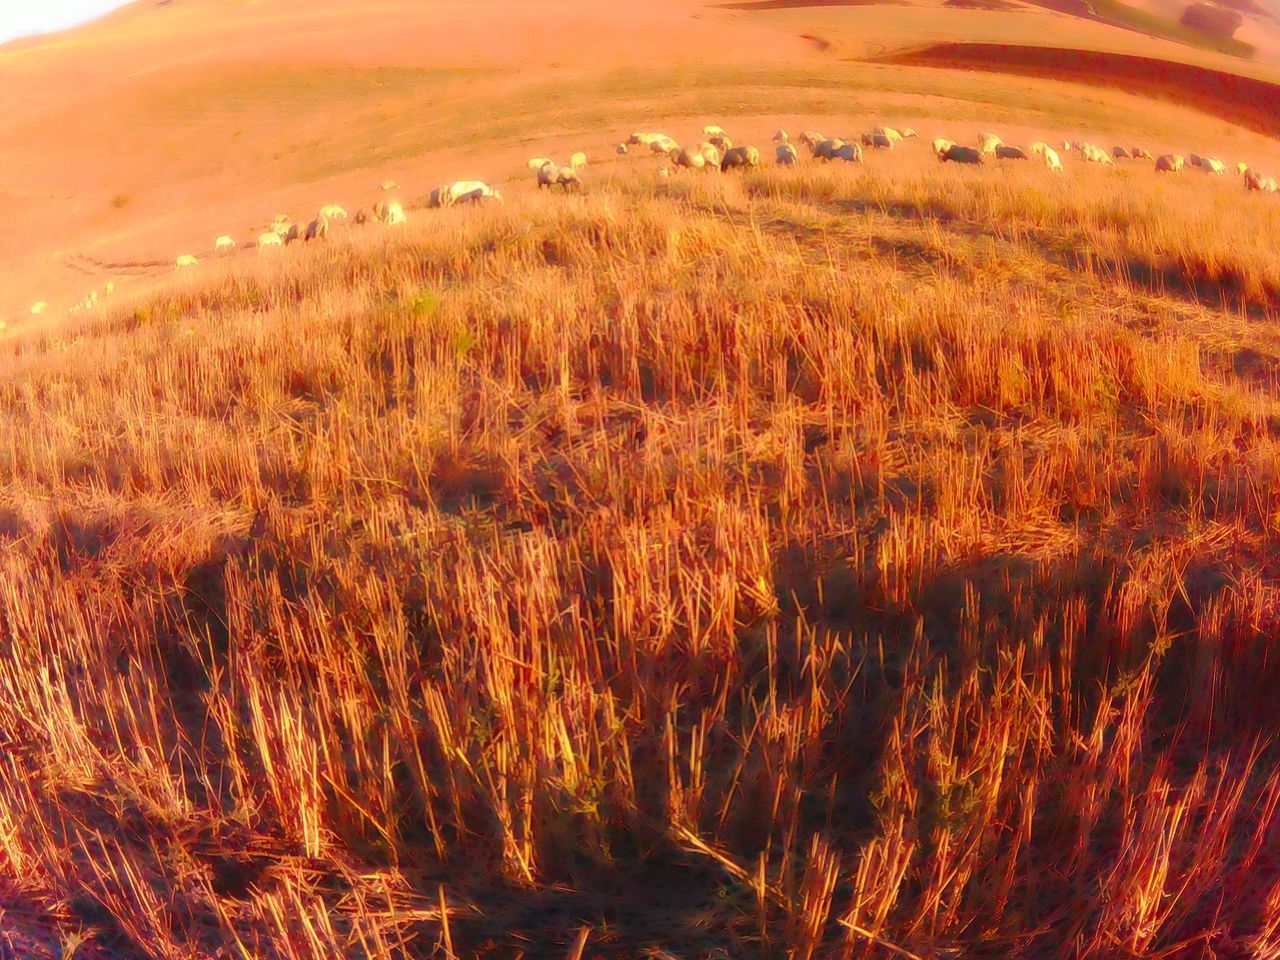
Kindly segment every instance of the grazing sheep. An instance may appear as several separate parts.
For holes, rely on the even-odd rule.
[[[1079,145],[1085,161],[1105,165],[1114,165],[1114,162],[1108,153],[1095,145],[1087,143]]]
[[[760,160],[760,154],[756,147],[748,145],[742,145],[736,147],[732,147],[725,152],[720,165],[722,172],[730,169],[743,168],[755,168],[759,166]]]
[[[215,240],[214,249],[216,255],[223,256],[228,255],[235,252],[236,244],[233,238],[227,235],[222,235]]]
[[[852,142],[846,142],[836,149],[832,158],[858,163],[863,162],[863,149],[860,144]]]
[[[628,144],[619,142],[615,147],[615,151],[618,156],[624,156],[629,153]]]
[[[889,127],[879,126],[872,129],[869,133],[874,137],[882,137],[888,140],[892,143],[900,142],[904,139],[903,135],[899,130]],[[867,144],[864,140],[864,145],[874,146],[876,144]]]
[[[686,147],[684,148],[673,148],[669,155],[672,163],[677,167],[682,167],[692,170],[702,170],[710,172],[711,168],[708,163],[707,159],[701,151]]]
[[[726,131],[721,127],[717,125],[706,125],[703,129],[703,133],[709,140],[716,137],[723,138],[727,136]]]
[[[279,234],[273,231],[268,231],[260,234],[257,240],[257,246],[260,252],[270,248],[276,248],[281,247],[283,242]]]
[[[708,141],[699,144],[698,150],[703,156],[708,164],[713,166],[718,170],[720,164],[723,158],[723,151],[714,143]]]
[[[1183,156],[1179,155],[1166,154],[1159,157],[1155,162],[1155,168],[1156,172],[1160,172],[1181,173],[1184,167],[1185,162]]]
[[[1016,147],[1005,145],[1001,145],[996,148],[995,155],[997,159],[1007,160],[1011,159],[1016,160],[1024,160],[1028,159],[1028,155],[1022,150]]]
[[[836,154],[844,144],[843,140],[836,138],[819,141],[811,145],[812,154],[815,159],[831,160],[836,158]]]
[[[873,132],[865,133],[862,137],[862,145],[878,149],[893,149],[895,140],[884,133]]]
[[[407,219],[402,205],[395,201],[380,201],[374,205],[373,214],[377,220],[388,225],[396,225],[405,223]]]
[[[277,214],[273,219],[270,229],[282,238],[286,237],[293,225],[291,218],[286,214]]]
[[[1130,152],[1133,159],[1154,162],[1155,158],[1150,152],[1143,148],[1137,147],[1133,147]]]
[[[490,199],[501,202],[502,198],[500,192],[482,181],[458,181],[441,188],[440,200],[443,206],[451,206],[458,203],[467,202],[477,204],[486,199]],[[401,222],[403,222],[403,211],[401,211]]]
[[[527,163],[528,169],[536,174],[543,166],[553,163],[552,159],[547,157],[536,157],[530,159]]]
[[[304,235],[304,242],[308,242],[314,239],[321,240],[328,238],[329,226],[330,222],[328,217],[321,211],[318,216],[309,223]]]
[[[553,163],[548,163],[539,170],[537,178],[539,188],[559,186],[566,192],[571,186],[581,190],[581,184],[576,167],[561,167]]]
[[[1127,149],[1121,146],[1114,146],[1112,152],[1113,158],[1117,160],[1126,160],[1133,159],[1132,153]]]
[[[1215,157],[1207,157],[1201,159],[1200,167],[1204,172],[1216,175],[1223,175],[1227,173],[1227,167],[1221,160]]]
[[[796,148],[790,142],[782,142],[777,144],[775,153],[777,164],[784,166],[792,166],[797,162],[798,158]]]
[[[784,129],[780,129],[772,136],[772,142],[779,143],[790,143],[789,133]]]
[[[900,130],[902,139],[906,140],[918,138],[918,132],[913,128],[905,127]]]
[[[1254,170],[1246,168],[1244,176],[1246,190],[1267,193],[1277,193],[1277,184],[1275,179],[1271,177],[1266,177]]]
[[[288,230],[282,238],[285,244],[289,244],[298,240],[302,237],[302,232],[297,224],[291,224]]]
[[[980,133],[978,141],[978,148],[981,154],[986,155],[991,155],[995,153],[996,149],[1004,144],[1003,140],[997,135],[990,133]]]
[[[1060,150],[1065,153],[1069,153],[1073,148],[1073,141],[1063,139]]]
[[[672,149],[676,149],[680,146],[673,138],[667,137],[663,137],[660,139],[654,140],[650,145],[651,152],[655,154],[668,154]]]
[[[383,192],[387,192],[401,189],[400,184],[392,178],[384,181],[380,184],[380,188]]]
[[[806,131],[801,134],[799,139],[801,143],[813,149],[819,143],[829,140],[820,133],[813,131]]]
[[[942,162],[952,162],[964,164],[979,165],[984,163],[984,154],[981,150],[961,145],[952,145],[939,157]]]
[[[576,170],[584,168],[588,165],[586,152],[579,151],[572,154],[569,159],[569,167]]]
[[[319,214],[334,222],[345,222],[348,218],[348,213],[344,208],[337,204],[327,204],[320,209]]]
[[[47,309],[48,305],[46,301],[41,300],[33,304],[30,309],[30,313],[33,315],[38,315],[42,313]]]
[[[943,155],[953,146],[955,146],[955,142],[949,139],[943,138],[935,138],[932,143],[932,148],[935,155],[941,159]]]
[[[663,141],[669,141],[673,142],[669,136],[659,133],[632,133],[624,143],[629,146],[639,146],[652,147],[655,143]]]
[[[1060,158],[1056,150],[1043,141],[1038,141],[1031,146],[1031,153],[1042,158],[1046,166],[1052,171],[1061,172],[1063,168]]]
[[[199,262],[195,256],[190,254],[183,254],[176,257],[176,268],[181,269],[188,268],[196,266]],[[96,302],[96,297],[93,298]]]

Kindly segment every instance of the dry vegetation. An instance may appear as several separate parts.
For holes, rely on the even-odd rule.
[[[1280,952],[1277,594],[1280,422],[1277,389],[1280,207],[1227,186],[1129,173],[941,170],[920,159],[888,173],[845,168],[652,182],[642,173],[616,175],[581,198],[519,197],[504,208],[421,214],[404,235],[360,233],[279,261],[213,268],[137,307],[12,344],[0,370],[0,902],[5,938],[19,956],[316,958],[449,956],[760,957],[1276,957]]]

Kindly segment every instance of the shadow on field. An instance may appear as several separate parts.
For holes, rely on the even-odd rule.
[[[1280,136],[1280,85],[1254,78],[1199,66],[1133,55],[1029,45],[955,42],[936,44],[882,58],[883,63],[996,72],[1105,87],[1190,107],[1269,136]]]

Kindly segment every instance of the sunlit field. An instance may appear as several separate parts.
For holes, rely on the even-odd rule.
[[[206,262],[146,295],[11,337],[0,364],[0,911],[22,957],[907,957],[1270,957],[1280,950],[1276,656],[1280,475],[1279,202],[1196,172],[1159,180],[1146,165],[1054,175],[1035,166],[941,167],[916,143],[891,162],[659,178],[649,158],[602,164],[581,196],[510,189],[504,205],[412,212],[406,227],[338,228],[326,245]]]

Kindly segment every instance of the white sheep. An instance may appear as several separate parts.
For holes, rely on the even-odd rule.
[[[932,141],[932,149],[936,156],[940,158],[952,147],[956,145],[954,141],[946,138],[937,138]]]
[[[1155,158],[1149,151],[1144,148],[1138,147],[1134,147],[1130,151],[1132,157],[1137,160],[1146,160],[1144,161],[1154,162]]]
[[[268,249],[281,247],[283,243],[281,236],[276,231],[268,231],[260,234],[257,239],[257,247],[260,253]]]
[[[1046,166],[1051,170],[1057,172],[1061,172],[1063,168],[1059,155],[1050,145],[1042,141],[1038,141],[1033,143],[1030,149],[1031,154],[1042,158]]]
[[[884,137],[892,143],[901,142],[904,138],[904,134],[897,129],[883,126],[877,126],[870,131],[873,136],[880,137]],[[875,144],[865,144],[869,146]]]
[[[812,150],[818,143],[826,141],[830,139],[815,131],[803,131],[799,139],[801,143],[807,146]]]
[[[703,129],[703,134],[709,139],[716,137],[722,138],[727,137],[726,131],[721,127],[717,125],[706,125]]]
[[[199,262],[198,258],[190,254],[183,254],[176,257],[176,266],[179,270],[196,266]]]
[[[985,155],[989,155],[994,154],[997,148],[1004,145],[1003,140],[997,135],[990,133],[980,133],[978,141],[978,147],[980,152]]]
[[[1275,179],[1271,177],[1266,177],[1254,170],[1246,168],[1244,175],[1245,186],[1247,190],[1268,193],[1277,193],[1277,184]]]
[[[1247,164],[1243,162],[1239,162],[1237,165],[1237,169],[1238,173],[1242,175],[1246,174],[1250,170]]]
[[[878,149],[893,149],[896,141],[885,133],[878,133],[873,131],[867,133],[862,136],[862,145]]]
[[[228,235],[223,235],[216,238],[214,245],[215,255],[224,256],[235,252],[236,246],[234,239]]]
[[[821,159],[830,160],[835,159],[838,151],[844,145],[844,141],[837,138],[821,140],[811,144],[812,155],[816,159]]]
[[[115,286],[112,281],[108,281],[104,288],[104,293],[106,296],[110,296],[114,294],[115,290]]]
[[[538,171],[537,179],[539,188],[559,186],[566,192],[571,186],[581,190],[581,182],[576,168],[571,166],[561,167],[552,162],[545,165]]]
[[[701,150],[686,147],[684,148],[673,148],[669,155],[671,161],[675,166],[695,170],[702,170],[709,172],[714,169],[714,165],[709,163],[707,158]]]
[[[396,201],[380,201],[374,205],[373,212],[376,219],[388,225],[400,225],[408,221],[402,205]]]
[[[1114,146],[1112,152],[1113,158],[1117,160],[1125,160],[1134,159],[1133,154],[1126,148],[1122,146]]]
[[[863,160],[863,150],[860,144],[853,142],[846,142],[834,151],[832,159],[839,159],[850,162],[861,163]]]
[[[777,144],[775,152],[777,164],[784,166],[791,166],[796,163],[798,158],[796,148],[790,142],[781,142]]]
[[[1204,172],[1216,175],[1224,175],[1227,171],[1226,165],[1219,159],[1215,157],[1207,157],[1201,159],[1200,167]]]
[[[1165,154],[1159,157],[1155,162],[1155,168],[1156,172],[1160,172],[1181,173],[1184,167],[1185,161],[1182,155]]]
[[[490,199],[501,202],[502,198],[500,192],[482,181],[458,181],[440,188],[440,201],[442,206],[450,206],[463,202],[469,202],[476,204],[486,199]]]
[[[38,315],[44,313],[48,306],[46,301],[41,300],[33,304],[30,309],[30,313],[33,315]]]
[[[790,143],[789,133],[784,129],[778,129],[772,137],[772,142],[779,143]]]
[[[1081,153],[1086,161],[1103,165],[1114,165],[1112,158],[1106,151],[1090,143],[1079,144]]]
[[[664,134],[658,133],[632,133],[625,142],[625,145],[632,146],[653,147],[654,143],[669,141],[674,143],[670,137]]]
[[[337,204],[327,204],[320,209],[319,215],[333,222],[345,222],[348,218],[348,212],[341,206]]]
[[[587,156],[585,152],[580,151],[574,153],[570,156],[568,166],[576,170],[584,168],[588,165]]]
[[[553,162],[551,158],[547,157],[533,157],[527,163],[528,169],[536,174],[542,167]]]

